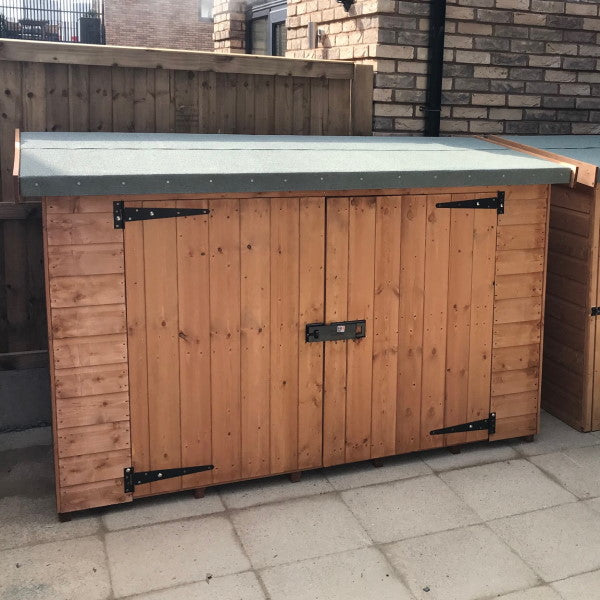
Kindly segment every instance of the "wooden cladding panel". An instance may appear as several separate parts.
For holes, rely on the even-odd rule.
[[[546,250],[548,219],[549,188],[545,186],[531,186],[527,188],[514,188],[505,205],[505,214],[499,217],[496,272],[495,277],[493,346],[492,352],[491,409],[497,416],[497,432],[489,438],[494,440],[536,434],[538,425],[544,301]]]
[[[58,495],[59,511],[73,510],[73,506],[88,507],[128,500],[131,496],[123,494],[122,469],[131,465],[126,332],[123,260],[123,234],[112,226],[112,202],[104,200],[95,203],[80,198],[60,199],[45,199],[47,254],[46,258],[49,316],[49,332],[53,361],[53,408],[57,440],[56,447],[60,491]],[[88,483],[101,496],[88,499],[83,491]],[[114,482],[121,476],[121,492],[116,494]],[[66,117],[63,111],[54,113],[57,121]]]

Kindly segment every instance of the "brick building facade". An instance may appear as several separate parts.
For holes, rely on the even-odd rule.
[[[202,50],[213,51],[213,22],[211,18],[201,18],[201,0],[177,0],[177,2],[167,2],[163,0],[105,0],[104,13],[106,37],[106,44],[117,45],[170,48],[177,49]]]
[[[448,0],[447,11],[441,133],[583,133],[600,133],[600,1],[591,0]],[[341,59],[370,63],[375,69],[374,128],[375,133],[421,133],[424,125],[422,106],[425,101],[428,68],[429,12],[431,0],[358,0],[348,13],[334,0],[288,0],[287,56],[310,58]],[[214,17],[225,24],[220,36],[232,39],[241,28],[224,10]],[[310,21],[321,30],[316,47],[312,49],[308,34]],[[240,1],[236,0],[235,16],[245,14]],[[244,48],[242,36],[233,48]],[[233,51],[221,45],[220,51]]]

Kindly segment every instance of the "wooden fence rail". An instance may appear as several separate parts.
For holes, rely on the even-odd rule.
[[[338,135],[371,135],[373,74],[370,66],[341,62],[199,52],[7,40],[0,41],[0,159],[1,201],[16,202],[12,171],[14,151],[14,131],[90,131]],[[10,213],[6,204],[0,217],[0,353],[37,350],[45,347],[43,291],[39,218],[34,215]]]

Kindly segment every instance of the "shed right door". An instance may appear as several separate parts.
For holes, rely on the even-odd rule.
[[[323,461],[325,466],[488,438],[487,431],[431,436],[430,430],[488,417],[490,410],[491,363],[497,219],[496,209],[436,209],[436,203],[481,198],[490,194],[473,194],[347,197],[327,198],[325,310],[327,322],[366,319],[366,338],[325,343]]]

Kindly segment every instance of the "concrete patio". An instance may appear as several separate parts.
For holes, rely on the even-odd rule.
[[[467,447],[457,456],[443,450],[390,459],[378,470],[368,463],[305,473],[301,482],[293,484],[283,477],[212,489],[200,501],[185,493],[79,514],[69,523],[58,523],[54,510],[50,439],[48,429],[0,435],[0,592],[1,600],[97,600],[123,598],[162,600],[314,600],[405,600],[475,600],[493,598],[508,600],[600,600],[600,433],[580,434],[544,413],[541,433],[533,443],[500,443]]]

